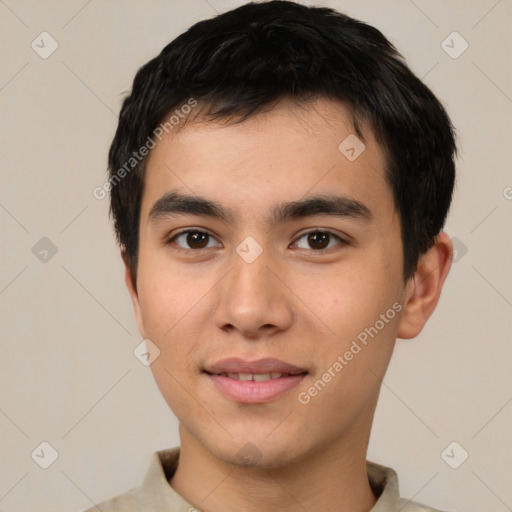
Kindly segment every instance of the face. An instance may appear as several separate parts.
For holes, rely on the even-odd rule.
[[[228,463],[277,467],[326,450],[356,450],[367,442],[381,381],[388,364],[400,325],[405,289],[402,277],[403,257],[399,220],[384,173],[384,154],[368,129],[364,129],[364,150],[351,139],[339,146],[354,131],[348,111],[341,104],[321,99],[303,108],[284,102],[272,110],[231,125],[214,122],[192,123],[158,143],[148,159],[141,213],[137,289],[126,275],[141,335],[156,345],[161,353],[150,366],[162,394],[180,422],[180,431],[214,456]]]

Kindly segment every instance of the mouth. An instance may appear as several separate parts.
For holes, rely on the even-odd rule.
[[[299,374],[294,375],[290,374],[277,372],[265,373],[234,373],[228,372],[216,374],[213,374],[206,372],[210,375],[225,377],[236,380],[246,381],[250,381],[265,382],[265,381],[278,379],[283,377],[287,377],[294,376]]]
[[[304,369],[277,359],[267,358],[251,362],[236,358],[230,358],[218,362],[208,367],[203,371],[219,392],[225,397],[238,403],[259,404],[271,402],[295,387],[308,375],[308,371]]]

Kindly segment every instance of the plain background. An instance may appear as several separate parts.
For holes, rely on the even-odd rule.
[[[108,218],[108,201],[94,199],[92,190],[105,182],[106,154],[115,130],[118,109],[137,69],[193,23],[244,3],[238,0],[138,1],[30,1],[0,0],[2,64],[0,69],[1,153],[0,221],[2,246],[0,272],[1,349],[0,394],[0,512],[76,512],[140,484],[153,451],[178,445],[177,422],[158,391],[150,372],[132,352],[141,341],[124,284],[122,266]],[[306,4],[331,6],[380,28],[404,54],[413,70],[431,87],[447,108],[459,134],[458,186],[446,230],[455,240],[457,255],[436,313],[417,340],[399,341],[383,386],[368,455],[369,459],[394,467],[400,476],[401,495],[442,509],[470,512],[511,510],[512,410],[511,362],[512,298],[512,199],[511,150],[512,76],[510,67],[512,3],[508,0],[395,0],[389,1],[333,0]],[[60,454],[48,469],[42,469],[30,455],[45,440]],[[458,469],[452,469],[440,455],[455,440],[470,456]],[[59,43],[56,51],[44,60],[30,45],[45,30]],[[41,262],[42,237],[50,239],[58,252]],[[469,44],[461,55],[453,59],[442,47],[455,54]],[[461,458],[461,449],[456,447],[452,458]]]

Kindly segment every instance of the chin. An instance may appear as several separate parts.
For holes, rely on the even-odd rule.
[[[204,444],[208,451],[215,457],[227,463],[241,468],[254,469],[276,469],[293,463],[299,460],[305,455],[304,450],[304,444],[295,442],[293,436],[286,436],[282,439],[276,439],[272,442],[262,434],[253,436],[247,434],[240,438],[231,438],[223,443],[219,443],[213,440]],[[297,453],[297,445],[300,444],[301,451]]]

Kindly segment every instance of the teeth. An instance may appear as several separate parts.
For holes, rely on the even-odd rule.
[[[253,380],[256,381],[265,381],[270,380],[271,376],[269,373],[264,373],[266,374],[254,374],[253,376]]]
[[[248,381],[254,380],[255,381],[265,381],[280,378],[284,374],[277,372],[273,372],[269,373],[256,374],[236,373],[223,373],[219,375],[223,376],[227,376],[229,378],[237,380]]]

